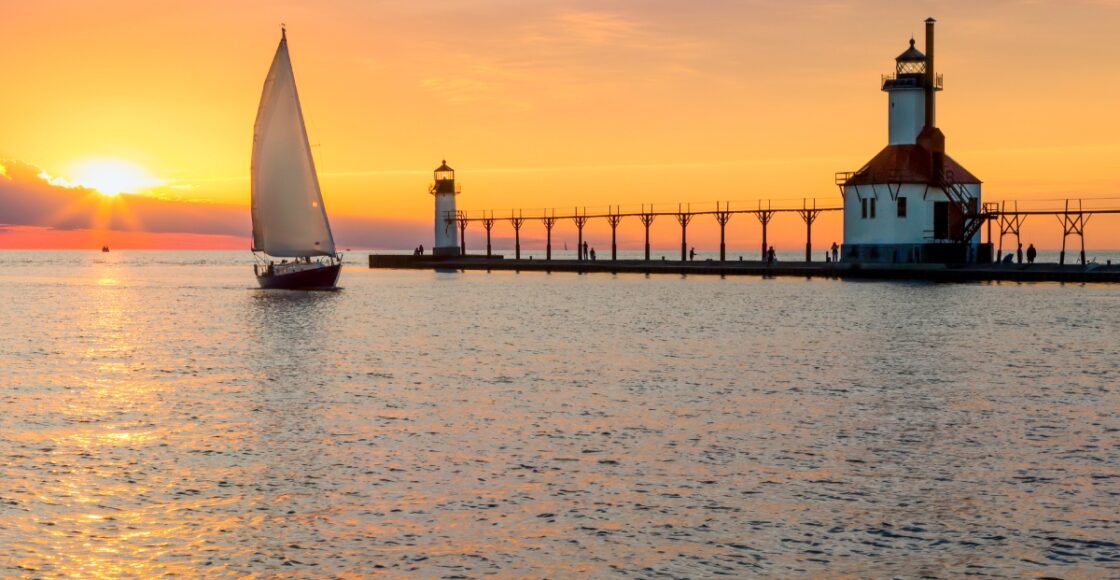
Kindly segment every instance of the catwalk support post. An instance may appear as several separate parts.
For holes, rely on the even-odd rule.
[[[1057,216],[1063,228],[1062,249],[1060,255],[1059,264],[1064,265],[1067,243],[1067,239],[1069,235],[1079,235],[1081,246],[1079,261],[1082,266],[1086,265],[1085,243],[1084,234],[1085,226],[1092,214],[1083,211],[1083,207],[1082,200],[1077,199],[1077,208],[1073,210],[1070,209],[1070,200],[1065,200],[1065,212]]]
[[[1001,261],[1003,256],[1002,244],[1004,236],[1011,234],[1015,234],[1017,247],[1021,247],[1021,228],[1027,217],[1026,215],[1019,214],[1017,201],[1012,202],[1013,204],[1011,212],[1007,210],[1007,201],[1000,202],[999,216],[999,223],[1000,237],[998,243],[997,261]]]
[[[555,213],[555,209],[552,216],[546,215],[542,219],[542,220],[546,229],[546,260],[550,262],[552,258],[551,249],[552,251],[551,242],[551,232],[556,222]]]
[[[495,220],[491,211],[491,215],[483,218],[483,225],[486,232],[486,254],[487,258],[492,258],[491,233]]]
[[[578,235],[577,240],[577,258],[580,262],[584,259],[583,244],[583,229],[587,222],[586,207],[581,215],[578,208],[576,208],[573,215],[573,219],[577,228]]]
[[[653,207],[651,204],[649,211],[647,212],[643,204],[642,211],[639,215],[640,220],[644,227],[645,233],[644,256],[646,262],[650,261],[650,228],[654,220],[655,216],[653,212]]]
[[[682,236],[681,240],[681,261],[686,262],[688,258],[687,237],[687,227],[693,218],[694,216],[690,212],[690,207],[687,211],[680,203],[676,215],[678,222],[681,226],[681,232]]]
[[[803,199],[803,208],[797,212],[802,218],[806,224],[807,228],[806,255],[806,262],[812,262],[812,247],[811,236],[812,226],[821,211],[816,208],[816,202],[814,198],[812,207],[809,207],[808,201]]]
[[[510,220],[515,230],[515,259],[520,261],[520,230],[524,222],[524,219],[520,213],[515,215],[511,210],[511,216]]]
[[[720,262],[726,262],[726,246],[725,233],[726,225],[731,217],[730,206],[729,202],[726,202],[722,210],[718,201],[715,214],[714,214],[720,227]]]
[[[465,212],[459,210],[457,217],[460,230],[460,241],[461,255],[465,257],[467,253],[466,238],[465,234],[468,221],[469,221]]]
[[[767,204],[768,208],[762,209],[760,200],[758,210],[755,214],[762,227],[761,254],[761,261],[767,262],[768,244],[768,224],[772,219],[774,214],[774,210],[772,210],[769,201]]]
[[[612,238],[611,251],[611,261],[617,261],[617,236],[616,234],[617,228],[622,218],[618,207],[616,206],[613,212],[609,207],[607,219],[611,229]]]

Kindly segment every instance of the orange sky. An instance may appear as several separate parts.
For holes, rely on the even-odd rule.
[[[833,172],[857,169],[886,143],[886,100],[878,82],[914,32],[921,43],[924,17],[938,17],[938,69],[946,75],[937,115],[951,154],[985,182],[985,200],[1120,196],[1120,116],[1117,112],[1120,0],[889,1],[877,0],[652,2],[481,0],[214,2],[0,0],[0,44],[6,57],[0,99],[0,159],[19,160],[66,179],[82,159],[125,159],[164,183],[141,194],[246,207],[252,127],[262,83],[284,22],[330,216],[371,217],[430,224],[432,198],[425,193],[431,170],[446,156],[464,186],[459,207],[470,210],[778,198],[836,197]],[[804,241],[803,225],[793,218],[773,224],[776,241],[791,248]],[[1120,247],[1120,229],[1101,217],[1089,245]],[[759,226],[748,216],[732,223],[733,242],[754,246]],[[821,246],[841,237],[838,219],[823,218],[815,230]],[[1036,237],[1053,243],[1058,225],[1038,219]],[[656,240],[670,246],[680,230],[658,222]],[[697,240],[711,241],[715,220],[697,224]],[[637,223],[625,224],[627,241],[641,238]],[[400,248],[426,240],[402,239]]]

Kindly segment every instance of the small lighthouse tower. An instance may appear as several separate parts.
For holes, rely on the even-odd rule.
[[[918,136],[925,125],[926,92],[925,83],[927,68],[927,60],[925,55],[915,47],[915,39],[911,38],[909,48],[896,58],[896,68],[893,76],[888,75],[883,80],[882,90],[888,94],[889,111],[888,128],[888,145],[915,145]],[[935,83],[934,90],[942,90]]]
[[[433,255],[459,255],[461,251],[458,241],[457,228],[454,220],[456,215],[456,196],[461,192],[455,181],[454,171],[444,159],[441,164],[434,172],[434,183],[429,189],[429,193],[435,197],[435,217],[434,222],[435,244],[433,250]]]
[[[855,173],[841,173],[836,176],[844,198],[844,229],[843,260],[853,262],[913,263],[917,262],[960,263],[986,260],[985,251],[990,253],[990,245],[979,245],[979,229],[984,220],[980,211],[981,181],[946,154],[944,135],[936,125],[936,95],[942,88],[942,78],[934,69],[934,18],[926,20],[925,54],[918,50],[912,38],[909,48],[897,57],[893,74],[883,75],[881,89],[888,94],[888,145]]]

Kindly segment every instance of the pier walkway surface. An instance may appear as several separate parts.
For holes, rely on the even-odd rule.
[[[608,260],[509,260],[499,256],[430,256],[370,254],[368,267],[376,269],[405,269],[566,272],[585,273],[618,273],[782,277],[917,280],[954,282],[997,281],[1033,282],[1120,282],[1120,265],[1060,265],[1055,263],[946,265],[942,264],[892,264],[797,262],[728,261]]]

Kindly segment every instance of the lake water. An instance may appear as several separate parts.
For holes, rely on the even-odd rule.
[[[425,577],[884,576],[1120,576],[1120,286],[1057,284],[943,284],[664,276],[370,271],[353,254],[336,293],[267,292],[256,289],[247,252],[0,252],[0,576],[184,576],[417,574]]]

